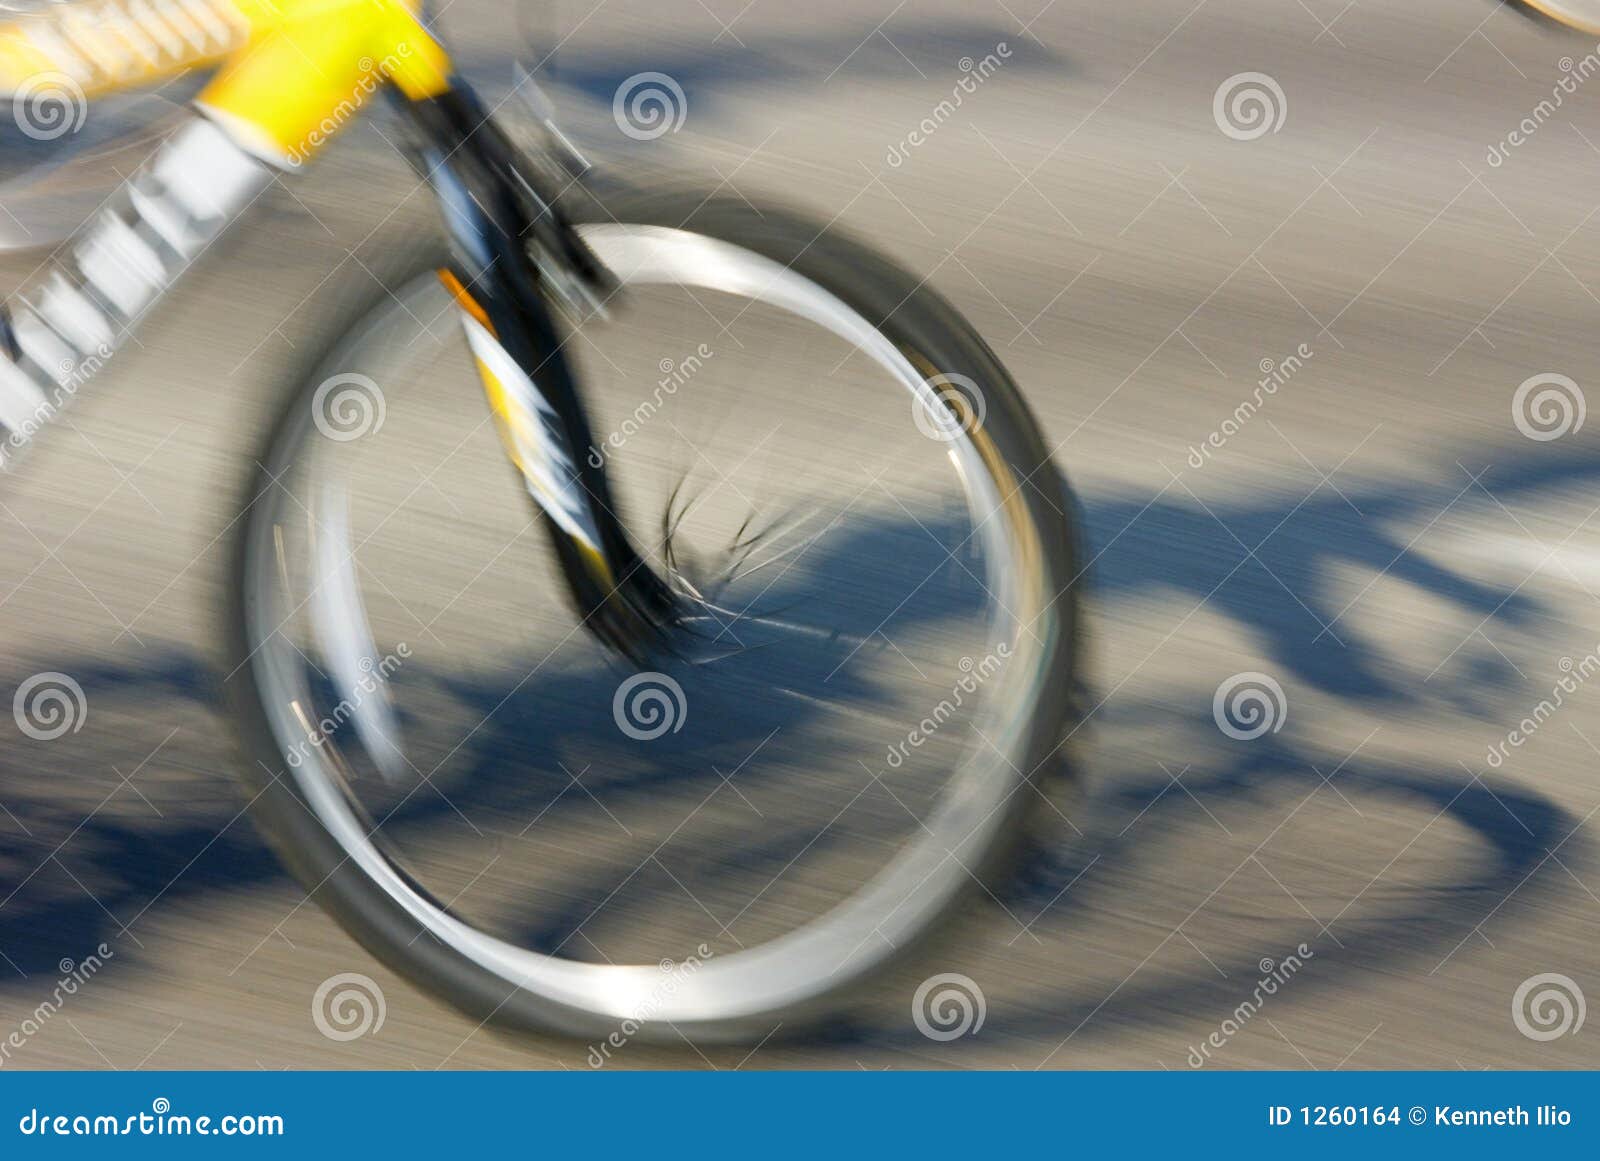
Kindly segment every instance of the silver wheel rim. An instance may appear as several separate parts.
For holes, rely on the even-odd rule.
[[[1600,33],[1600,0],[1523,0],[1529,7],[1571,28],[1588,33]]]
[[[1005,834],[1028,787],[1024,765],[1035,707],[1047,679],[1057,632],[1057,616],[1037,577],[1037,552],[1015,482],[1001,490],[979,443],[982,431],[952,439],[949,452],[990,565],[987,583],[996,596],[995,633],[1013,649],[986,720],[988,745],[952,774],[939,806],[918,837],[845,902],[785,935],[668,976],[659,964],[595,964],[545,955],[485,934],[443,911],[383,854],[348,794],[332,746],[305,748],[306,727],[294,708],[309,701],[302,657],[277,631],[292,614],[290,595],[280,585],[281,525],[305,521],[305,513],[279,489],[269,489],[252,512],[243,582],[251,666],[280,755],[298,746],[304,755],[286,770],[304,801],[346,856],[420,928],[497,979],[536,998],[536,1019],[577,1035],[603,1035],[625,1020],[639,1026],[632,1038],[764,1034],[776,1018],[812,1007],[821,998],[885,963],[939,919]],[[752,251],[698,234],[660,227],[606,224],[584,227],[585,237],[624,285],[666,284],[720,291],[780,307],[847,339],[925,404],[936,397],[912,361],[851,307],[809,279]],[[312,423],[310,408],[278,444],[267,467],[275,477],[294,468]],[[342,486],[335,480],[317,483],[311,508],[322,513],[323,530],[341,527]],[[406,286],[389,309],[416,307],[415,317],[436,317],[415,300],[441,293],[429,276]],[[362,325],[329,358],[338,361],[375,326]],[[362,618],[358,597],[348,616]]]

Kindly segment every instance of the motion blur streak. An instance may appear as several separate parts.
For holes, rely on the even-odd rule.
[[[1600,866],[1595,858],[1600,694],[1579,682],[1533,731],[1518,726],[1600,637],[1600,448],[1583,418],[1600,315],[1600,108],[1578,96],[1540,108],[1596,46],[1483,0],[1388,5],[1262,0],[1026,0],[552,1],[456,0],[443,22],[465,67],[513,120],[535,121],[509,94],[517,58],[536,70],[576,145],[638,177],[686,169],[740,195],[776,194],[867,238],[956,302],[1010,366],[1079,492],[1093,557],[1083,803],[1012,893],[982,903],[939,962],[879,984],[837,1033],[733,1049],[617,1048],[616,1067],[1185,1067],[1286,948],[1307,948],[1294,978],[1206,1053],[1206,1067],[1596,1067],[1600,1037],[1582,1024],[1583,990],[1600,991]],[[327,148],[322,165],[283,179],[118,356],[116,391],[98,377],[0,488],[0,693],[48,671],[80,685],[87,724],[45,742],[9,726],[0,736],[0,1029],[13,1028],[51,994],[62,956],[108,943],[104,968],[6,1062],[8,1067],[586,1067],[587,1044],[493,1036],[386,971],[304,899],[250,829],[227,773],[236,759],[211,698],[209,639],[236,463],[316,320],[305,305],[330,272],[369,265],[372,228],[436,229],[382,119],[363,120]],[[382,984],[387,1020],[370,1035],[333,1043],[307,1015],[318,982],[354,970]],[[949,970],[979,989],[982,1023],[948,1042],[919,1033],[908,1008],[920,980]],[[1271,678],[1282,729],[1226,732],[1212,713],[1217,688],[1241,673]],[[1524,1035],[1511,1009],[1520,984],[1553,972],[1569,984],[1560,1036]],[[763,337],[753,321],[660,341],[675,358],[709,340],[708,377]],[[618,89],[644,74],[660,74],[658,119]],[[509,770],[537,739],[510,729],[494,737]],[[7,287],[23,284],[38,256],[6,256]],[[968,90],[961,79],[1004,44],[1004,60]],[[589,803],[551,763],[549,794]],[[413,560],[419,584],[448,564],[431,550]],[[908,722],[882,726],[885,747],[904,739]],[[587,853],[579,831],[551,859]],[[670,397],[645,428],[676,422]]]

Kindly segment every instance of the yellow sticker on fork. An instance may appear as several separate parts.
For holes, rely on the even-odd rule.
[[[441,283],[450,291],[461,311],[461,320],[505,451],[520,472],[531,495],[576,545],[593,575],[609,587],[615,583],[574,462],[554,432],[555,413],[531,379],[500,344],[488,315],[449,269],[438,271]]]

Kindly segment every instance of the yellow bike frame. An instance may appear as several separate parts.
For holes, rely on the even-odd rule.
[[[578,389],[546,305],[550,298],[597,308],[615,287],[518,150],[466,85],[454,84],[448,53],[425,25],[422,0],[80,0],[0,24],[0,96],[11,97],[20,129],[31,106],[77,123],[91,97],[155,84],[191,70],[216,70],[194,102],[203,116],[177,132],[59,252],[62,263],[0,310],[0,428],[11,434],[0,448],[0,466],[95,371],[176,276],[271,184],[271,168],[298,168],[383,90],[398,95],[421,133],[413,163],[443,204],[456,269],[441,272],[455,299],[507,452],[547,520],[573,597],[591,631],[624,652],[638,651],[674,614],[666,583],[645,567],[614,514],[605,472],[573,451],[593,444]]]
[[[0,25],[0,91],[21,99],[46,88],[85,101],[110,92],[147,86],[193,69],[218,69],[196,103],[246,151],[273,166],[298,166],[349,121],[386,82],[414,101],[438,96],[449,90],[450,57],[421,21],[418,0],[95,0],[60,6]]]

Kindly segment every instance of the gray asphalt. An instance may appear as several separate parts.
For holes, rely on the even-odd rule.
[[[1356,2],[827,2],[792,10],[771,0],[540,5],[513,24],[503,4],[457,0],[444,16],[470,71],[498,100],[522,40],[559,45],[551,88],[578,142],[619,173],[681,170],[754,203],[776,196],[870,240],[959,305],[1021,383],[1081,501],[1093,557],[1084,797],[1020,889],[973,906],[937,957],[881,982],[827,1035],[775,1035],[755,1049],[626,1048],[618,1067],[1519,1068],[1600,1066],[1600,1029],[1531,996],[1600,997],[1599,698],[1585,683],[1600,651],[1600,456],[1577,407],[1593,381],[1600,299],[1599,49],[1483,0],[1430,0],[1398,10]],[[5,1067],[588,1067],[586,1045],[481,1029],[380,965],[310,904],[253,834],[229,772],[237,762],[212,696],[220,534],[272,385],[315,338],[317,288],[356,271],[378,236],[427,231],[431,210],[391,148],[392,122],[358,124],[306,175],[283,179],[0,488],[0,690],[50,670],[72,675],[87,695],[81,729],[48,743],[7,732],[0,746],[0,1036],[34,1018],[64,969],[107,945],[104,967],[5,1058]],[[686,94],[682,128],[648,142],[621,135],[610,102],[625,77],[665,72]],[[983,995],[983,1024],[948,1042],[921,1035],[910,1016],[917,984],[938,971],[964,974]],[[311,1018],[318,985],[345,971],[368,975],[384,996],[383,1026],[350,1041],[329,1040]],[[1245,741],[1218,729],[1213,697],[1236,674],[1264,675],[1280,689],[1269,731]],[[1230,78],[1267,76],[1268,129],[1227,121]],[[1518,386],[1541,375],[1573,410],[1518,413]],[[414,564],[421,583],[474,574],[444,543]],[[938,112],[974,63],[999,62],[954,108]],[[472,594],[455,641],[492,640],[495,625],[473,627]],[[1293,955],[1297,966],[1262,1002],[1240,1009]]]

